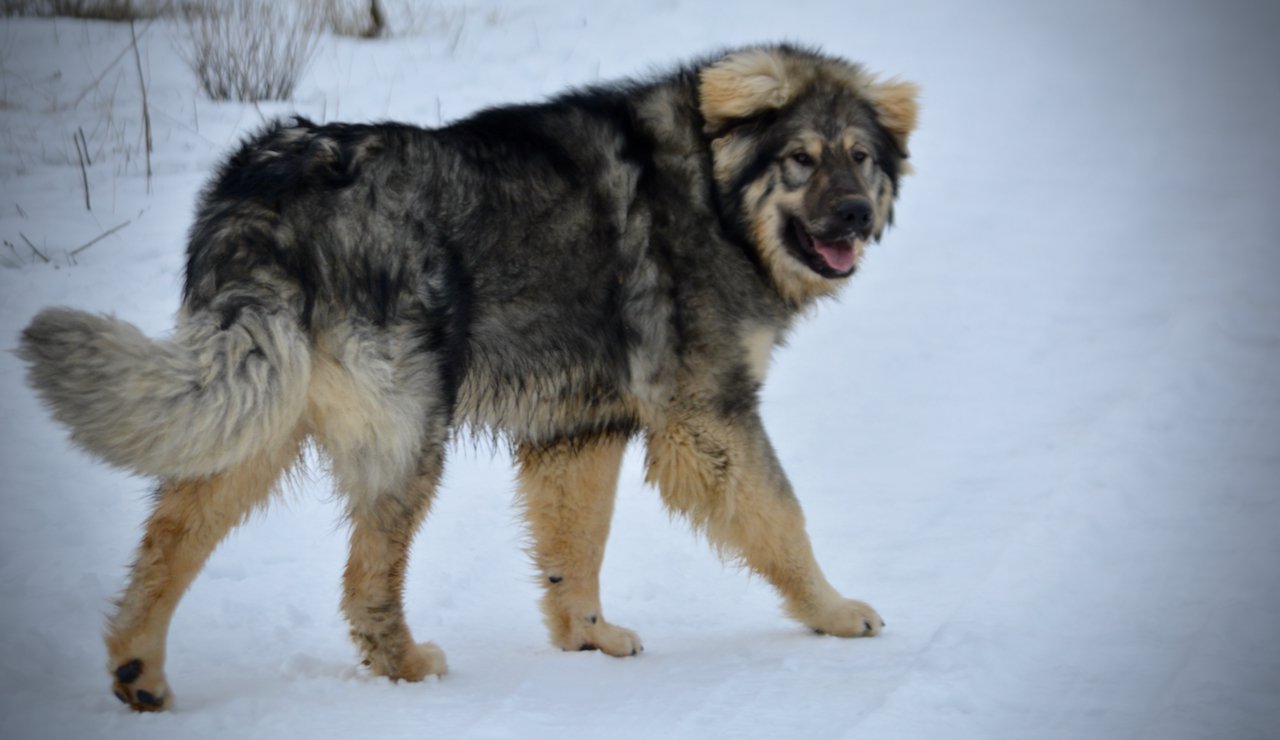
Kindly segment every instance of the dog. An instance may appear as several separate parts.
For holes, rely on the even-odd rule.
[[[401,605],[407,550],[440,481],[449,442],[461,431],[495,435],[511,446],[544,594],[541,604],[554,646],[630,657],[643,649],[638,634],[604,619],[597,581],[624,447],[635,437],[646,444],[646,479],[721,552],[775,586],[790,617],[823,634],[871,637],[885,625],[872,606],[839,595],[816,564],[799,505],[762,426],[758,399],[772,353],[799,315],[849,282],[870,243],[890,225],[918,112],[918,87],[812,49],[778,44],[734,49],[652,78],[579,89],[537,104],[491,108],[436,130],[393,124],[316,124],[301,118],[275,122],[244,142],[204,189],[190,234],[181,307],[173,336],[159,341],[112,317],[58,307],[42,310],[22,333],[20,350],[31,384],[76,444],[104,461],[161,480],[130,577],[106,632],[114,694],[136,711],[161,710],[174,703],[164,672],[168,624],[181,596],[220,539],[269,497],[309,443],[319,448],[345,501],[352,530],[341,605],[364,665],[389,679],[415,681],[447,670],[440,648],[413,640]]]

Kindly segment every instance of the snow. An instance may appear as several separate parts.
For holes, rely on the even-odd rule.
[[[878,607],[889,627],[870,641],[815,636],[783,617],[767,585],[723,565],[642,484],[639,450],[628,453],[602,584],[608,618],[640,632],[648,650],[634,660],[559,651],[546,644],[504,452],[456,449],[437,506],[414,547],[407,598],[410,627],[447,650],[452,672],[422,684],[392,684],[359,671],[337,607],[346,536],[327,480],[317,472],[223,543],[176,613],[167,670],[178,704],[168,715],[133,716],[111,696],[99,634],[148,510],[149,485],[77,454],[25,387],[16,357],[0,352],[0,731],[7,738],[403,737],[1280,738],[1280,289],[1280,151],[1274,122],[1280,119],[1280,11],[1265,2],[767,2],[424,2],[412,9],[413,31],[380,42],[325,37],[293,101],[256,106],[201,100],[168,20],[147,28],[140,39],[156,145],[149,189],[141,141],[141,101],[131,55],[109,66],[129,41],[128,27],[89,21],[10,18],[0,21],[0,238],[0,327],[5,349],[39,307],[57,303],[110,312],[160,335],[176,310],[184,239],[196,193],[221,155],[264,117],[296,110],[318,120],[399,119],[432,126],[490,104],[537,99],[569,85],[643,72],[724,46],[780,38],[812,43],[922,84],[922,121],[895,226],[841,301],[823,306],[776,356],[765,393],[766,425],[804,505],[818,558],[837,587]],[[86,211],[72,135],[81,126],[89,143],[92,211]],[[73,257],[70,251],[126,220],[129,225]]]

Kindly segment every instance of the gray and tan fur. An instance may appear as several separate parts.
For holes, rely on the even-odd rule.
[[[801,511],[761,424],[758,393],[772,352],[799,313],[848,282],[865,248],[889,224],[916,116],[915,87],[879,79],[840,59],[786,45],[740,49],[653,79],[575,91],[544,103],[491,109],[435,131],[403,125],[316,125],[301,119],[271,125],[231,156],[203,193],[190,238],[182,308],[174,335],[158,341],[115,319],[64,308],[42,311],[24,332],[21,347],[31,382],[77,444],[103,460],[162,480],[130,580],[106,633],[110,671],[118,698],[139,710],[163,709],[174,701],[163,670],[168,624],[179,599],[221,537],[268,498],[309,441],[323,450],[353,525],[342,606],[366,666],[393,679],[418,680],[447,668],[442,651],[410,637],[401,600],[408,545],[432,502],[450,440],[458,428],[501,435],[514,446],[519,483],[546,592],[542,606],[554,645],[624,656],[642,650],[637,634],[605,620],[597,586],[620,461],[627,441],[640,435],[647,446],[647,475],[667,505],[702,529],[720,552],[762,576],[780,592],[788,614],[817,631],[844,636],[876,635],[884,623],[870,605],[841,597],[814,561]]]

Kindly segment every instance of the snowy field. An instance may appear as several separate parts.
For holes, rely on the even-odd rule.
[[[318,473],[223,543],[176,614],[167,671],[178,705],[167,715],[133,716],[111,696],[100,632],[147,513],[149,483],[91,462],[71,448],[25,387],[17,358],[0,352],[0,737],[25,738],[758,738],[1191,738],[1225,740],[1280,738],[1280,45],[1280,8],[1270,2],[765,2],[423,1],[410,31],[377,42],[325,36],[292,101],[256,106],[205,101],[176,49],[177,26],[157,21],[139,39],[155,141],[147,189],[138,83],[126,26],[65,19],[0,19],[0,348],[10,350],[28,319],[47,303],[114,312],[154,335],[167,331],[178,303],[184,239],[197,191],[221,155],[265,117],[295,110],[318,120],[398,119],[431,126],[495,103],[537,99],[567,86],[641,72],[726,45],[784,38],[812,43],[923,85],[922,116],[897,222],[848,292],[807,320],[776,358],[765,394],[766,424],[805,508],[816,551],[834,585],[878,607],[890,626],[874,640],[816,636],[783,617],[768,586],[721,564],[642,484],[638,450],[628,455],[603,580],[608,617],[641,633],[648,651],[634,660],[559,651],[547,645],[504,452],[457,449],[435,510],[414,546],[407,598],[411,629],[447,650],[452,671],[443,680],[394,685],[359,671],[337,605],[346,538],[328,482]],[[92,210],[87,212],[73,134],[85,131]],[[128,225],[77,254],[70,251],[124,222]]]

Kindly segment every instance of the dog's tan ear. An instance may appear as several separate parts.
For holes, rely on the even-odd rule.
[[[917,84],[896,79],[891,79],[883,82],[874,81],[869,84],[864,94],[876,112],[879,122],[893,137],[902,157],[909,157],[907,141],[911,132],[916,128],[919,107],[917,100],[920,91]]]
[[[789,74],[784,60],[771,50],[760,49],[733,53],[700,72],[700,108],[706,124],[705,128],[708,133],[718,131],[726,122],[785,106],[796,93],[797,86]]]

